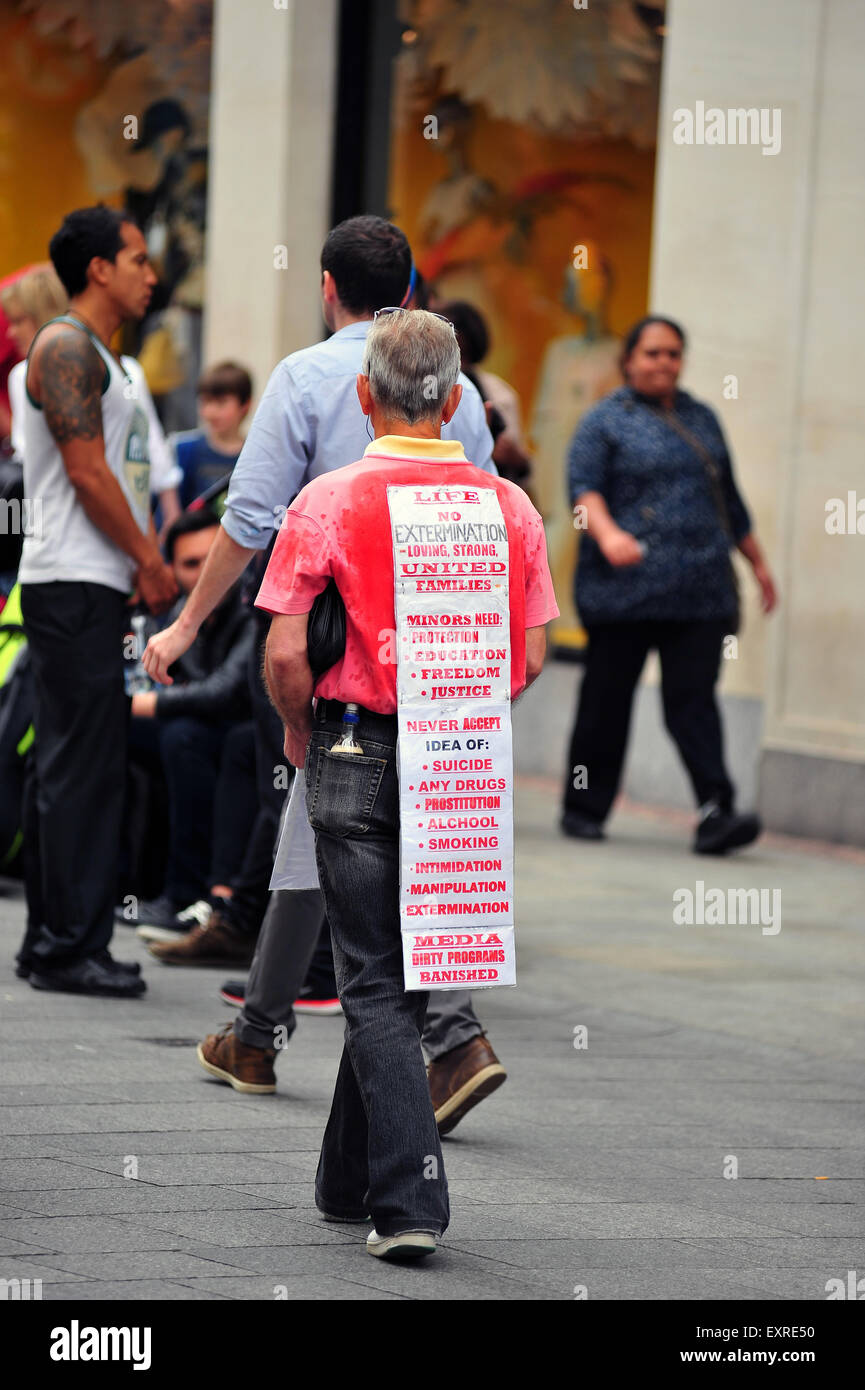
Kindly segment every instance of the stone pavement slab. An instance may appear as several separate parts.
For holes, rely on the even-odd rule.
[[[134,1279],[117,1282],[80,1280],[74,1284],[74,1296],[68,1284],[49,1282],[43,1283],[43,1297],[45,1301],[57,1301],[68,1302],[72,1297],[76,1300],[103,1302],[134,1301],[179,1301],[223,1299],[239,1296],[215,1293],[211,1290],[196,1287],[193,1282],[185,1284],[173,1284],[167,1280],[159,1279],[140,1280]]]
[[[517,797],[518,988],[476,994],[476,1004],[510,1079],[443,1141],[453,1218],[436,1258],[419,1268],[392,1267],[367,1257],[364,1228],[324,1226],[314,1209],[312,1183],[342,1042],[341,1019],[303,1019],[278,1067],[276,1096],[241,1097],[202,1073],[193,1044],[233,1015],[216,996],[225,971],[169,969],[153,962],[133,933],[119,927],[114,952],[143,961],[149,994],[134,1003],[39,994],[13,976],[12,959],[25,920],[19,887],[7,883],[0,909],[0,1278],[42,1278],[44,1298],[160,1300],[572,1300],[581,1285],[592,1300],[747,1300],[825,1299],[825,1281],[865,1267],[865,1146],[863,1142],[861,982],[865,963],[865,853],[770,837],[729,860],[698,859],[689,853],[690,818],[632,807],[620,808],[602,846],[562,840],[555,829],[557,788],[523,778]],[[759,921],[679,926],[672,915],[677,893],[696,890],[709,887],[780,894],[781,930],[768,935]]]

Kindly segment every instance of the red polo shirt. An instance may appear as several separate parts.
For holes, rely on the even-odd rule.
[[[548,566],[542,519],[521,489],[470,464],[458,442],[385,435],[369,445],[360,461],[312,480],[298,495],[286,513],[255,605],[274,614],[305,614],[332,576],[346,606],[346,655],[318,679],[315,696],[357,704],[381,714],[396,713],[395,610],[393,554],[387,485],[453,484],[496,489],[508,535],[510,566],[509,588],[512,692],[514,699],[525,686],[525,629],[545,624],[559,615]]]

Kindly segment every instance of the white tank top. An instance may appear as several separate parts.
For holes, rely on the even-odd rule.
[[[23,422],[23,480],[25,497],[31,500],[31,511],[40,518],[24,539],[18,580],[24,584],[64,581],[96,582],[125,593],[132,589],[136,563],[89,520],[70,481],[57,445],[45,421],[42,409],[26,392]],[[150,512],[148,421],[136,383],[106,348],[81,322],[65,315],[50,322],[68,323],[86,333],[106,366],[101,402],[106,463],[122,488],[133,515],[143,533],[148,531]],[[37,514],[32,504],[37,498],[41,508]]]

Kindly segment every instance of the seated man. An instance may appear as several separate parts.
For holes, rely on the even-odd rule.
[[[357,396],[376,433],[362,460],[308,482],[286,513],[258,598],[258,606],[273,614],[264,667],[272,698],[286,726],[285,754],[297,768],[305,766],[308,803],[346,1028],[346,1039],[316,1179],[316,1204],[327,1220],[375,1222],[366,1246],[372,1255],[398,1259],[430,1254],[449,1219],[447,1182],[420,1041],[429,994],[404,988],[399,903],[399,829],[396,666],[382,655],[382,635],[395,628],[394,564],[387,494],[388,484],[495,488],[508,536],[512,699],[539,675],[545,646],[544,624],[558,615],[547,565],[542,521],[521,489],[468,463],[460,443],[441,440],[441,425],[452,418],[461,397],[459,347],[451,324],[426,311],[381,310],[368,336]],[[345,657],[314,681],[307,657],[307,614],[332,577],[348,611]],[[348,702],[359,706],[356,738],[367,756],[332,757]]]
[[[119,908],[118,920],[140,927],[145,938],[168,939],[209,918],[213,899],[231,896],[231,880],[239,871],[257,810],[254,758],[247,669],[255,637],[255,619],[236,584],[202,627],[196,641],[172,669],[174,685],[133,693],[130,750],[137,760],[161,763],[169,795],[169,847],[164,892],[157,900]],[[194,587],[220,525],[215,514],[204,508],[183,513],[170,527],[164,546],[182,595],[167,618],[174,620]]]

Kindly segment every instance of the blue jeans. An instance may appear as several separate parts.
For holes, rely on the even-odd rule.
[[[372,1216],[378,1234],[389,1236],[413,1229],[441,1233],[449,1222],[447,1182],[420,1041],[428,997],[425,992],[405,992],[399,914],[399,807],[396,762],[396,718],[362,713],[355,733],[364,755],[340,755],[329,752],[341,733],[341,722],[325,719],[314,726],[305,768],[310,823],[315,830],[317,863],[331,932],[338,991],[346,1019],[344,1047],[316,1178],[316,1202],[320,1210],[342,1217]]]

